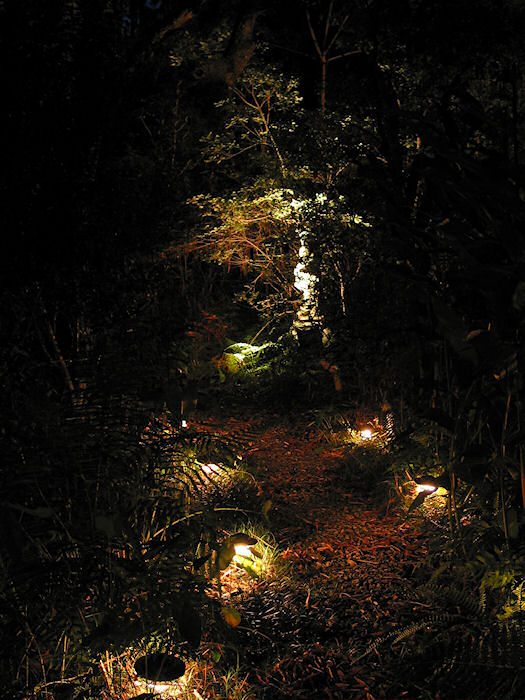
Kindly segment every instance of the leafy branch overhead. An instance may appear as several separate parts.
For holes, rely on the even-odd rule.
[[[222,122],[220,130],[210,133],[203,141],[203,151],[206,162],[219,167],[231,176],[235,172],[232,168],[245,170],[249,173],[254,167],[258,173],[262,167],[268,174],[284,177],[288,168],[286,148],[297,125],[297,120],[301,113],[300,103],[302,99],[299,93],[297,80],[284,75],[277,70],[270,67],[261,65],[259,60],[254,66],[247,69],[231,89],[228,97],[215,104]]]
[[[202,210],[204,231],[197,233],[194,239],[184,246],[183,251],[188,252],[197,251],[206,258],[227,265],[228,269],[238,268],[243,275],[248,275],[254,284],[259,281],[270,288],[278,289],[289,283],[291,247],[295,238],[293,223],[294,212],[289,191],[279,189],[257,196],[257,192],[251,189],[241,190],[228,198],[200,195],[192,199],[191,203]]]

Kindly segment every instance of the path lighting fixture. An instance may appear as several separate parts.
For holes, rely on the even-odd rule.
[[[233,544],[235,555],[239,557],[244,558],[253,559],[254,553],[252,549],[257,543],[256,539],[250,536],[243,533],[236,533],[233,537]]]
[[[256,539],[244,533],[240,532],[227,538],[223,543],[219,553],[219,567],[221,571],[225,570],[232,562],[235,556],[239,556],[237,563],[242,563],[242,559],[253,559],[253,554],[251,548],[258,543]]]
[[[141,690],[145,688],[149,691],[153,691],[157,693],[165,692],[169,690],[173,687],[171,683],[158,683],[145,681],[138,679],[134,681],[134,685]],[[142,697],[141,695],[137,697]]]
[[[187,428],[188,426],[188,422],[184,419],[182,419],[181,422],[181,427],[183,428]]]
[[[252,547],[255,545],[251,544],[238,544],[234,545],[235,555],[246,558],[253,558]]]
[[[417,484],[416,489],[417,493],[429,493],[427,494],[433,493],[439,488],[435,485],[426,483],[421,483],[423,484]]]
[[[424,496],[443,496],[447,494],[449,490],[448,481],[446,475],[438,477],[420,476],[416,481],[416,491],[418,495],[422,494]]]
[[[254,547],[257,543],[256,539],[250,538],[250,540],[245,542],[235,544],[234,547],[235,554],[233,558],[234,563],[238,566],[253,574],[258,575],[262,572],[263,567],[262,556]]]
[[[361,439],[367,441],[372,439],[373,435],[373,431],[370,429],[365,429],[360,431],[360,435]]]
[[[136,678],[134,681],[135,686],[157,692],[165,692],[171,690],[175,690],[183,680],[185,672],[185,664],[179,657],[168,654],[158,653],[147,654],[136,660],[134,667]]]

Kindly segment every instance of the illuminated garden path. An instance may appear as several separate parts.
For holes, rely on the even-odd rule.
[[[406,667],[401,644],[385,643],[353,663],[371,643],[398,629],[422,620],[429,608],[416,599],[410,577],[413,568],[425,555],[424,541],[411,524],[403,523],[394,515],[387,514],[367,496],[352,491],[351,479],[344,475],[342,452],[331,448],[318,430],[308,430],[298,422],[293,425],[274,416],[258,425],[231,418],[221,426],[226,433],[238,434],[249,427],[250,435],[246,458],[265,496],[272,499],[268,523],[281,551],[281,562],[287,565],[284,574],[256,584],[235,602],[243,617],[243,629],[235,632],[250,666],[249,679],[256,698],[406,698]],[[417,694],[413,685],[411,698]]]

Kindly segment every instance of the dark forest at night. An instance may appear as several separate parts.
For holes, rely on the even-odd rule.
[[[15,700],[124,700],[154,698],[190,700],[518,700],[525,697],[525,491],[523,347],[525,326],[525,4],[517,0],[18,0],[0,0],[0,48],[2,71],[0,218],[2,232],[1,277],[0,697]]]

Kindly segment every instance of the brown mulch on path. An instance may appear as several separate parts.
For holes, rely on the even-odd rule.
[[[425,697],[416,680],[408,685],[404,640],[394,644],[396,632],[422,621],[429,612],[429,606],[417,599],[409,573],[426,555],[425,538],[413,524],[385,511],[384,506],[351,486],[351,475],[343,477],[343,451],[330,446],[320,430],[297,419],[293,423],[276,416],[262,415],[255,419],[223,418],[221,425],[212,420],[203,422],[208,428],[225,435],[239,436],[245,447],[245,458],[265,497],[272,500],[268,527],[276,538],[280,553],[280,574],[254,584],[251,589],[229,592],[231,602],[242,614],[243,624],[235,633],[243,653],[253,697],[314,699],[319,698],[403,698]]]

